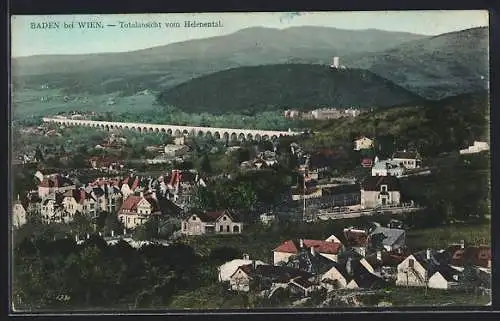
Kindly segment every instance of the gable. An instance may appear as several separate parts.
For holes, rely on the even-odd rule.
[[[219,217],[217,221],[219,222],[223,221],[221,222],[232,222],[232,219],[226,214],[222,215],[221,217]]]
[[[151,205],[147,200],[143,198],[142,201],[141,199],[137,205],[137,207],[149,207],[147,208],[151,207]]]
[[[414,260],[414,269],[423,272],[427,271],[426,270],[418,260],[412,255],[410,255],[402,262],[398,265],[398,269],[400,266],[407,267],[409,266],[409,260],[412,259]]]
[[[241,267],[239,267],[230,277],[231,279],[236,278],[245,278],[250,279],[249,275],[245,273]]]
[[[436,272],[429,278],[429,282],[434,282],[443,283],[445,284],[449,282],[443,277],[443,276],[440,272]]]

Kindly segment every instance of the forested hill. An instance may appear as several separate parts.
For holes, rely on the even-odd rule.
[[[420,95],[430,99],[439,99],[464,93],[470,93],[488,88],[489,68],[488,59],[489,33],[487,27],[479,27],[406,42],[396,47],[387,49],[377,53],[361,54],[355,54],[347,56],[343,60],[346,65],[355,68],[368,69]]]
[[[158,99],[161,104],[174,106],[186,112],[206,112],[219,114],[231,112],[235,113],[252,114],[264,111],[284,110],[290,108],[302,110],[310,110],[322,107],[351,107],[372,108],[421,103],[424,99],[369,71],[358,69],[333,69],[323,65],[297,64],[282,64],[251,67],[241,67],[215,73],[194,79],[164,91],[159,95]]]

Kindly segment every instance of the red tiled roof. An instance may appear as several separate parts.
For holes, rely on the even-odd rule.
[[[131,195],[125,200],[120,208],[119,212],[125,211],[126,212],[136,212],[137,210],[137,206],[143,198],[144,199],[145,199],[150,203],[151,207],[151,212],[154,213],[160,211],[159,205],[156,199],[154,199],[151,195],[144,197],[139,196],[135,195]]]
[[[309,248],[313,247],[315,250],[317,252],[325,254],[337,254],[341,248],[341,244],[339,243],[320,240],[316,240],[304,239],[303,241],[305,247]],[[293,240],[287,240],[274,250],[274,252],[294,253],[294,254],[298,252],[298,247]]]
[[[123,203],[120,209],[121,212],[123,210],[128,211],[133,211],[137,210],[137,205],[142,199],[140,196],[132,195],[128,197],[127,198]]]

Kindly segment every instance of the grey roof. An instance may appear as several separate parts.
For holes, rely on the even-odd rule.
[[[387,246],[392,246],[399,238],[405,234],[405,230],[399,229],[390,228],[379,226],[378,226],[370,233],[370,237],[376,234],[383,234],[385,237],[382,242],[382,245]]]

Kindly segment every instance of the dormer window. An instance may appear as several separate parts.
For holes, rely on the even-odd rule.
[[[381,192],[387,192],[387,185],[381,185]]]
[[[196,216],[192,216],[192,220],[195,221],[196,221]]]

